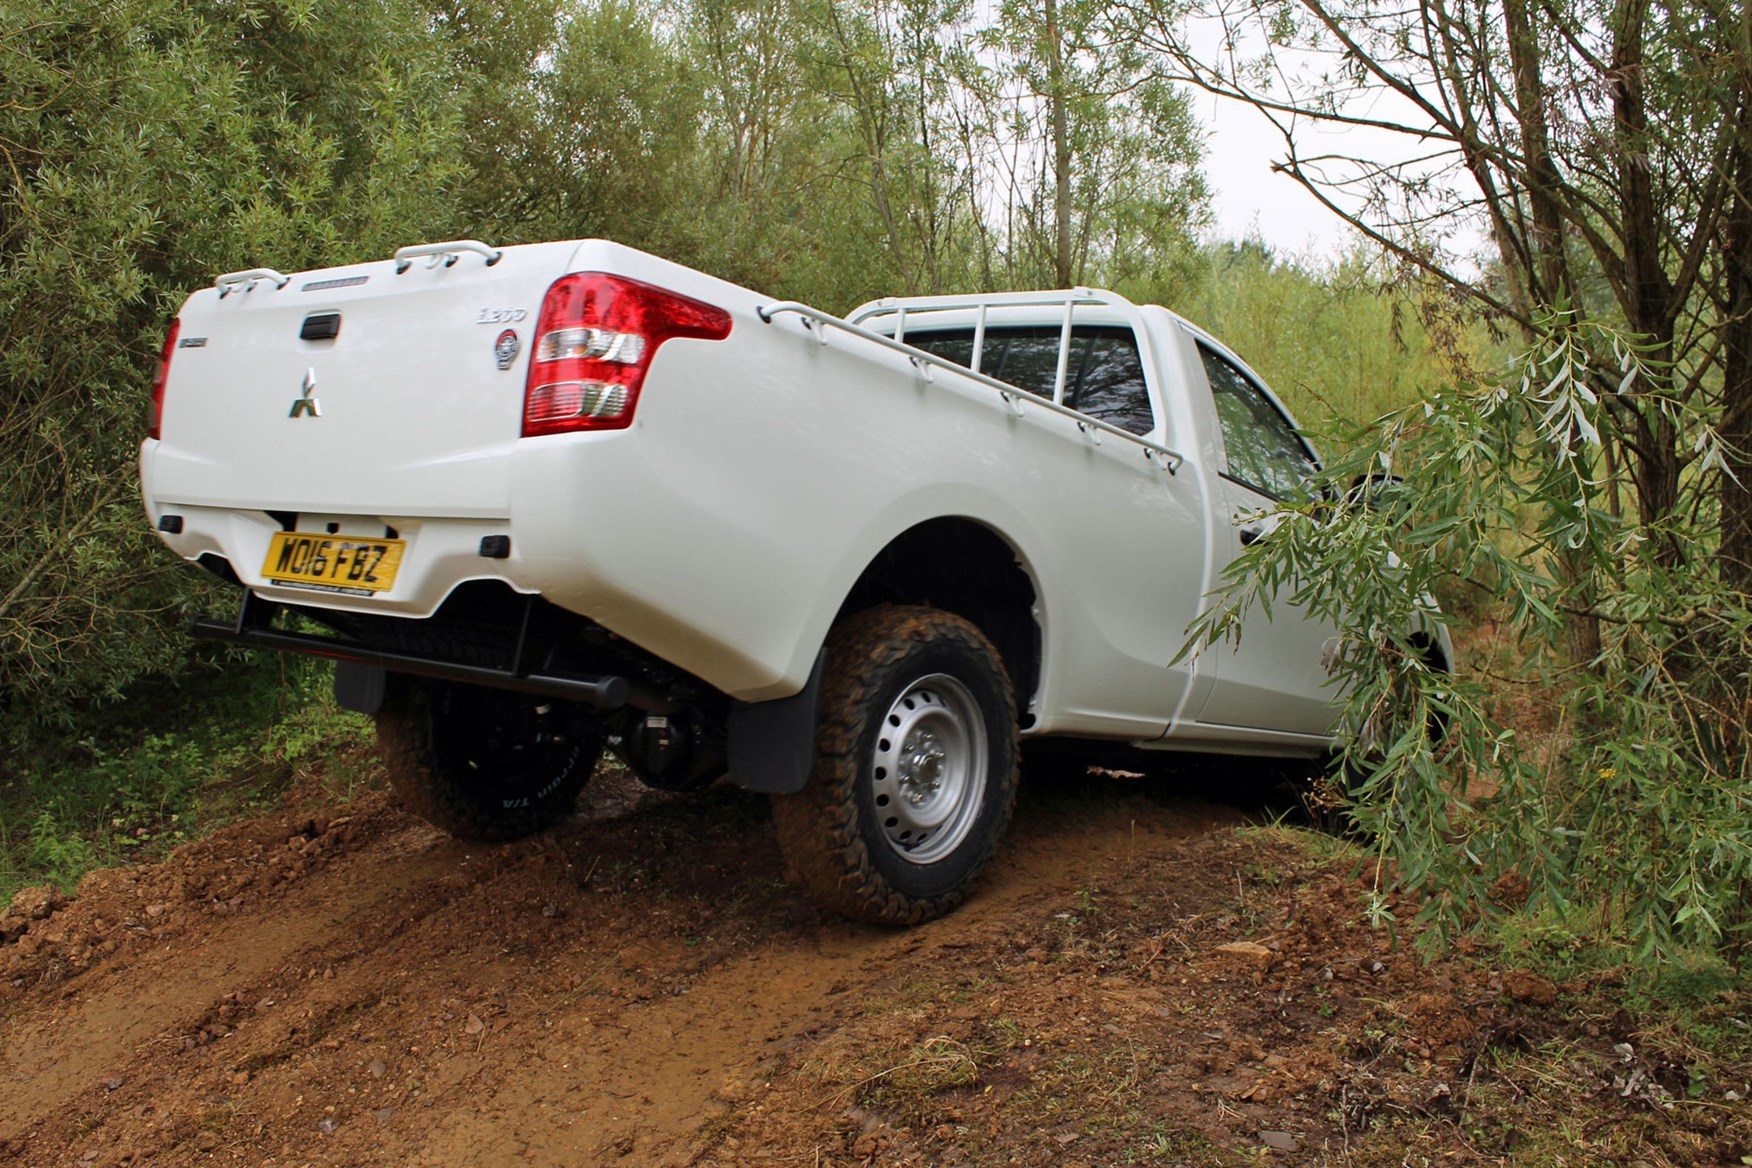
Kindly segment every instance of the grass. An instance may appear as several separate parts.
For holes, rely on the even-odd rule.
[[[334,795],[344,799],[360,768],[329,765],[342,753],[365,742],[369,721],[333,707],[326,668],[319,663],[289,658],[258,661],[230,662],[221,675],[194,678],[179,689],[154,688],[114,707],[74,716],[74,728],[14,725],[5,728],[0,768],[0,908],[21,888],[46,883],[70,892],[88,870],[157,856],[213,827],[264,806],[300,775],[319,774],[340,785]]]

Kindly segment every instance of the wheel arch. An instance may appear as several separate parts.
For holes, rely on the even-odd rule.
[[[804,638],[813,663],[799,692],[778,699],[734,702],[729,718],[729,766],[733,781],[748,789],[778,794],[801,790],[813,764],[818,697],[829,631],[851,615],[882,605],[920,605],[951,613],[968,621],[990,641],[1007,671],[1016,703],[1017,724],[1025,731],[1035,720],[1033,709],[1042,680],[1046,643],[1045,591],[1028,556],[993,524],[966,514],[939,514],[907,524],[865,559],[833,608],[817,611],[820,638]]]
[[[834,621],[879,604],[921,605],[962,616],[989,639],[1003,661],[1016,697],[1018,722],[1024,729],[1033,721],[1028,708],[1040,682],[1044,643],[1040,588],[1024,554],[991,525],[966,516],[944,516],[917,523],[894,537],[872,558],[844,597]]]

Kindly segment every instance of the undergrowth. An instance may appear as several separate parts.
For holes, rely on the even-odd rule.
[[[1725,457],[1709,418],[1660,389],[1659,372],[1631,340],[1607,327],[1561,317],[1499,376],[1444,392],[1355,429],[1304,493],[1269,513],[1272,536],[1248,547],[1228,570],[1226,587],[1196,624],[1189,649],[1239,636],[1247,613],[1291,603],[1340,630],[1331,664],[1342,707],[1334,785],[1363,834],[1378,841],[1383,871],[1414,897],[1431,946],[1520,912],[1557,923],[1598,952],[1618,950],[1653,978],[1701,953],[1742,967],[1752,935],[1752,827],[1748,818],[1752,757],[1742,725],[1752,693],[1752,601],[1712,568],[1718,547],[1705,468]],[[1640,427],[1686,433],[1698,465],[1671,507],[1643,519],[1619,449]],[[1506,660],[1448,672],[1434,650],[1445,618],[1428,599],[1466,596],[1492,619]],[[1551,727],[1531,734],[1516,714],[1542,709]],[[1378,924],[1392,921],[1384,886],[1369,911]]]
[[[261,660],[228,662],[218,675],[194,675],[179,687],[155,686],[130,695],[127,701],[83,716],[76,711],[62,727],[12,722],[0,729],[0,908],[22,887],[49,883],[69,892],[87,871],[155,856],[220,824],[267,804],[298,776],[311,772],[345,784],[353,769],[325,765],[369,735],[369,721],[334,707],[325,664],[301,659],[265,657]]]

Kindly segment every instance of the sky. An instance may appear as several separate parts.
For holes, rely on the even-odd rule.
[[[1208,131],[1204,170],[1213,194],[1212,207],[1216,219],[1210,233],[1218,238],[1238,240],[1257,235],[1276,252],[1336,256],[1355,238],[1350,228],[1320,204],[1290,177],[1272,172],[1272,163],[1287,156],[1282,135],[1262,114],[1240,102],[1195,92],[1192,105]]]
[[[1283,135],[1264,114],[1243,102],[1189,88],[1192,107],[1207,131],[1204,172],[1212,193],[1214,223],[1208,234],[1215,238],[1240,240],[1256,235],[1277,253],[1333,258],[1361,237],[1289,176],[1272,172],[1273,163],[1288,157]],[[1304,159],[1330,153],[1388,164],[1436,148],[1399,134],[1364,126],[1337,126],[1303,120],[1297,128],[1299,148]],[[1396,96],[1377,92],[1346,107],[1365,116],[1418,125],[1418,113]],[[1279,49],[1277,55],[1286,76],[1316,72],[1324,66],[1314,55]],[[1462,226],[1448,244],[1463,253],[1478,253],[1486,241],[1475,226]],[[1214,54],[1217,37],[1211,29],[1194,27],[1194,44],[1207,43]],[[1348,196],[1328,188],[1329,194],[1342,203]],[[1437,179],[1438,187],[1454,180]],[[1460,262],[1463,270],[1476,260]]]

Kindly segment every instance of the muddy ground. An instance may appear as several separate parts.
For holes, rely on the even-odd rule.
[[[1646,1032],[1601,984],[1561,985],[1475,950],[1425,964],[1409,949],[1410,930],[1370,931],[1356,919],[1372,874],[1355,853],[1293,831],[1242,827],[1256,806],[1212,803],[1127,781],[1029,782],[1009,840],[976,898],[950,918],[907,931],[855,927],[820,913],[786,886],[763,800],[726,789],[686,798],[649,794],[613,774],[586,793],[582,814],[556,832],[506,848],[461,845],[401,813],[378,791],[338,806],[314,783],[273,814],[228,827],[154,865],[93,873],[70,902],[27,890],[0,921],[0,1165],[433,1165],[760,1165],[1721,1164],[1752,1163],[1743,1068],[1704,1067],[1676,1034]]]

